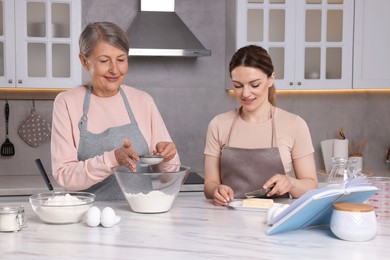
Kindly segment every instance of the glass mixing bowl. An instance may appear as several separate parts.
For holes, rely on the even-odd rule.
[[[164,165],[163,167],[159,166],[153,166],[143,167],[141,173],[134,173],[124,169],[119,170],[114,173],[121,189],[132,211],[139,213],[157,213],[166,212],[170,210],[178,193],[186,178],[189,172],[190,168],[186,166],[172,165]]]

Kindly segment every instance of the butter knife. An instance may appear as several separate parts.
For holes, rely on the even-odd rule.
[[[249,192],[245,193],[244,194],[246,198],[264,197],[266,197],[266,195],[270,190],[271,192],[272,187],[270,187],[266,189],[263,188]]]

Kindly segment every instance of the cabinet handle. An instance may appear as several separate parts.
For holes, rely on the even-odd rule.
[[[293,82],[289,82],[289,85],[292,86],[293,84]]]
[[[297,85],[300,86],[301,86],[301,82],[298,82]]]
[[[22,84],[23,83],[22,79],[19,79],[18,82],[20,84]]]
[[[13,82],[12,78],[11,80],[10,78],[8,81],[9,84],[12,84]]]

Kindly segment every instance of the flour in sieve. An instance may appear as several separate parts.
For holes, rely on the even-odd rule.
[[[42,221],[49,223],[58,223],[56,224],[65,223],[75,223],[80,222],[85,212],[89,209],[90,205],[86,205],[86,203],[78,198],[69,194],[63,196],[59,195],[48,198],[44,205],[40,206],[35,206],[35,211]]]
[[[175,198],[175,195],[169,195],[157,190],[155,190],[146,194],[142,193],[135,193],[137,194],[127,193],[125,195],[127,200],[132,210],[136,212],[143,213],[155,213],[164,212],[168,211],[171,207]]]

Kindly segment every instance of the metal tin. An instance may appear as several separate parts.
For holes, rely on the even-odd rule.
[[[26,219],[24,213],[24,209],[23,205],[19,206],[0,206],[0,232],[14,232],[18,231],[22,228],[26,227]]]

